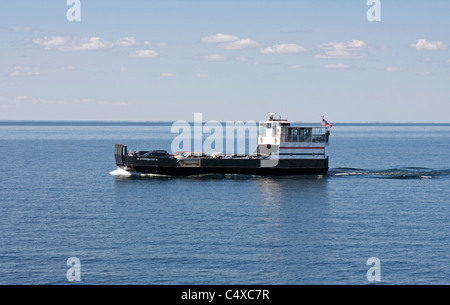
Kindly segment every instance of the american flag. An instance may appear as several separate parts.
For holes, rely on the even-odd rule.
[[[328,122],[328,121],[323,118],[325,117],[322,117],[322,121],[321,125],[323,126],[330,127],[330,129],[333,125]]]

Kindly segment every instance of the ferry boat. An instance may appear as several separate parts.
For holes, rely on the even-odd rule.
[[[292,126],[287,119],[275,119],[274,114],[270,112],[268,121],[260,122],[260,131],[258,137],[257,147],[255,152],[246,156],[230,154],[223,155],[219,153],[207,155],[201,152],[180,152],[170,155],[166,150],[140,151],[136,152],[128,151],[128,147],[122,144],[115,144],[115,161],[117,166],[125,171],[152,174],[176,176],[185,176],[211,174],[236,174],[270,176],[307,175],[326,175],[329,167],[329,158],[326,154],[326,147],[329,143],[330,131],[331,124],[326,123],[325,126]]]

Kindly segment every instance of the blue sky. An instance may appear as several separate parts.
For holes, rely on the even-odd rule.
[[[28,1],[3,1],[0,5],[0,120],[125,120],[130,121],[193,120],[193,112],[202,112],[204,120],[264,120],[269,112],[277,112],[293,121],[320,122],[322,114],[331,122],[450,122],[450,1],[440,0],[427,1],[381,0],[381,22],[369,22],[365,15],[369,7],[365,0],[330,1],[206,0],[177,1],[169,0],[150,1],[81,0],[81,22],[69,22],[65,16],[69,8],[64,0]]]

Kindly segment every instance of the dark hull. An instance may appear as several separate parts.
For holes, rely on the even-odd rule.
[[[151,161],[147,160],[139,160],[135,157],[130,157],[124,156],[124,162],[117,165],[128,170],[133,170],[140,173],[176,176],[185,176],[211,174],[232,174],[255,175],[267,176],[269,175],[278,176],[301,175],[326,175],[328,171],[328,158],[322,159],[280,160],[276,167],[261,167],[261,160],[241,159],[203,159],[200,166],[179,166],[176,159],[169,158]]]
[[[210,168],[206,167],[188,168],[153,167],[139,166],[133,166],[132,170],[145,174],[154,174],[174,176],[189,176],[211,174],[239,174],[246,175],[269,176],[283,176],[306,175],[327,175],[328,168]]]

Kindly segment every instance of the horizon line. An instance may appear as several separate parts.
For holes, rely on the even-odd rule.
[[[143,121],[121,120],[0,120],[0,123],[113,123],[117,124],[124,123],[136,124],[155,123],[173,123],[181,120],[165,120]],[[385,124],[406,125],[410,124],[421,125],[450,125],[450,122],[396,122],[388,121],[384,122],[380,121],[372,121],[368,122],[332,122],[332,126],[343,124],[343,125],[352,124],[371,124],[378,125]],[[321,124],[321,122],[290,121],[291,124],[295,124],[299,123],[304,124]],[[190,123],[193,123],[193,121],[186,121]],[[266,120],[262,120],[258,122],[265,121]],[[227,122],[226,120],[221,123]],[[201,122],[207,122],[206,120]]]

